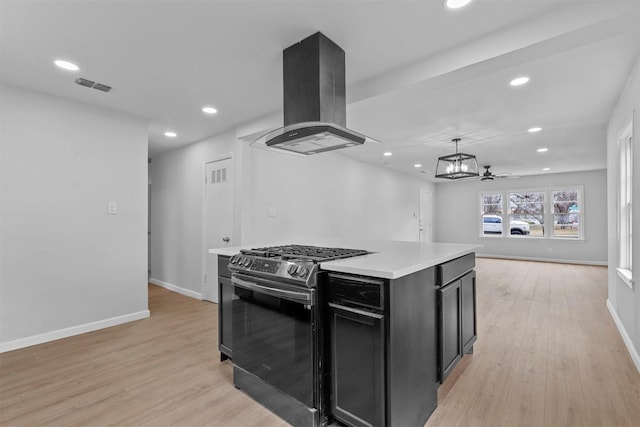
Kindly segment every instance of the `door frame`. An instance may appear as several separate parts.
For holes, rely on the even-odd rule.
[[[423,194],[429,194],[428,218],[430,222],[429,229],[428,238],[425,242],[433,242],[433,194],[431,190],[426,188],[419,188],[418,213],[418,242],[422,243],[421,239],[422,235],[420,228],[421,221],[423,220],[422,203]]]
[[[207,211],[206,206],[206,192],[207,166],[211,163],[227,160],[231,160],[233,165],[233,173],[231,185],[233,186],[232,191],[232,201],[231,208],[233,212],[235,204],[234,201],[236,196],[235,191],[236,168],[235,159],[232,151],[211,158],[203,163],[201,179],[202,191],[202,195],[201,199],[202,203],[202,219],[201,254],[201,263],[202,269],[200,277],[201,287],[201,299],[205,301],[207,283],[211,283],[218,280],[217,273],[215,278],[207,278],[207,259],[213,255],[208,253],[208,246],[206,240],[206,215]],[[235,216],[232,213],[231,224],[231,240],[234,241]],[[213,264],[212,270],[217,272],[217,260]]]

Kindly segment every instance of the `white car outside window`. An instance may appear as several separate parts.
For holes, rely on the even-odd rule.
[[[502,234],[502,217],[495,215],[483,215],[483,234]],[[515,220],[510,220],[510,235],[529,235],[530,231],[530,226],[527,222],[523,221]]]

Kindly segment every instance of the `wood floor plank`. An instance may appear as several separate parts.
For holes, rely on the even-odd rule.
[[[478,336],[473,355],[466,355],[438,391],[438,407],[427,423],[426,427],[456,427],[569,426],[582,427],[637,426],[640,419],[640,377],[606,308],[607,288],[607,267],[559,264],[479,258],[477,262]],[[9,427],[56,426],[184,426],[279,427],[289,425],[234,387],[231,361],[220,362],[217,350],[217,305],[185,297],[155,286],[149,286],[150,318],[40,345],[0,354],[0,425]]]

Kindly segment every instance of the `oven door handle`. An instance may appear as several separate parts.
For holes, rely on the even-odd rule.
[[[313,292],[298,292],[262,285],[255,282],[244,280],[232,275],[231,281],[233,285],[252,291],[276,297],[307,305],[309,306],[314,305]]]

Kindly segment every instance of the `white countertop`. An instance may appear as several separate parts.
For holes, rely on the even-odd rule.
[[[236,254],[242,249],[289,244],[294,244],[367,250],[371,253],[367,255],[319,263],[322,270],[356,274],[389,279],[395,279],[473,252],[483,245],[471,244],[441,243],[426,243],[399,241],[383,241],[351,240],[328,239],[299,242],[277,242],[210,249],[208,253],[229,256]]]

